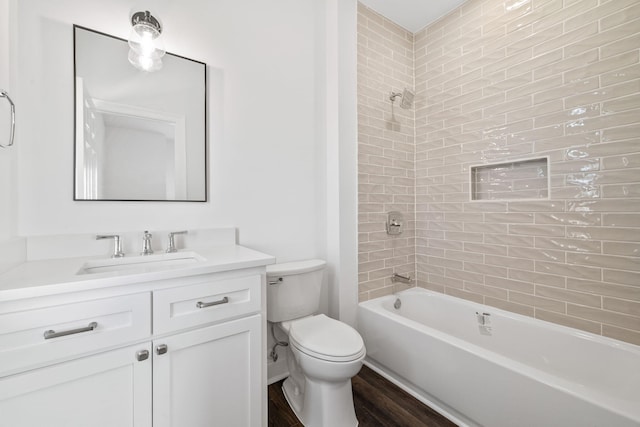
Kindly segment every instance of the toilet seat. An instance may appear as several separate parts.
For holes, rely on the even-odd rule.
[[[349,325],[328,317],[323,314],[304,318],[294,321],[289,326],[289,343],[306,355],[322,360],[334,362],[348,362],[356,360],[364,356],[365,352],[364,343],[359,333]]]

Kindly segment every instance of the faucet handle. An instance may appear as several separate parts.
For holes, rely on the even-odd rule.
[[[151,244],[151,240],[153,236],[148,230],[145,230],[143,236],[143,245],[141,255],[149,255],[153,254],[153,250]]]
[[[166,250],[166,253],[170,253],[177,252],[177,247],[176,249],[174,237],[176,235],[187,234],[188,232],[189,231],[185,230],[183,231],[170,232],[168,235],[168,246]]]
[[[124,252],[123,254],[121,243],[121,239],[119,235],[96,235],[96,240],[107,239],[113,239],[114,241],[114,251],[111,257],[114,258],[120,258],[125,256]]]

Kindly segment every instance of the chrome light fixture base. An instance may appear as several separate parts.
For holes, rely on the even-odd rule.
[[[134,27],[138,25],[148,27],[156,31],[158,35],[162,33],[162,26],[158,20],[148,11],[142,11],[134,13],[131,17],[131,23]]]
[[[162,68],[162,57],[166,54],[162,40],[162,26],[159,19],[155,17],[148,10],[134,13],[131,17],[131,21],[132,27],[129,38],[128,43],[130,47],[128,58],[129,62],[136,68],[143,71],[150,72],[156,71]]]

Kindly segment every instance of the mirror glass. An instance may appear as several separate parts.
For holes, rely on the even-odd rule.
[[[75,83],[75,200],[168,201],[207,201],[206,168],[206,64],[168,53],[162,59],[163,66],[159,71],[147,72],[136,69],[128,61],[129,46],[125,40],[74,25]]]

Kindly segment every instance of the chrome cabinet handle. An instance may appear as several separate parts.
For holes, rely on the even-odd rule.
[[[15,105],[11,99],[6,91],[0,90],[0,98],[6,98],[10,105],[10,121],[9,144],[5,145],[0,144],[1,148],[11,147],[14,143],[15,131]]]
[[[198,307],[196,308],[204,308],[228,303],[229,302],[229,298],[225,296],[225,297],[220,300],[215,301],[206,303],[201,301],[197,302],[196,306]]]
[[[161,344],[156,347],[156,352],[158,355],[162,355],[168,352],[168,346],[165,344]]]
[[[141,350],[137,352],[136,353],[136,360],[139,361],[143,361],[148,359],[149,355],[149,351],[145,349],[146,350]]]
[[[86,327],[78,328],[64,331],[56,332],[53,330],[48,330],[44,332],[44,339],[50,339],[59,337],[91,331],[95,330],[98,326],[98,322],[92,322]]]

